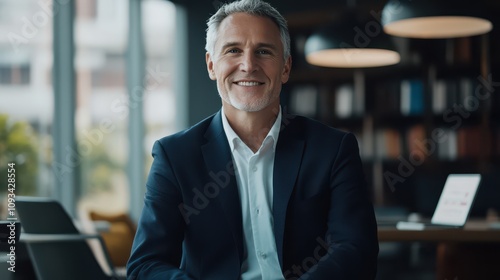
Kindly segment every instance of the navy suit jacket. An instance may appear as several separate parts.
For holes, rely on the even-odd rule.
[[[281,128],[276,148],[273,178],[273,212],[274,234],[279,261],[285,279],[329,280],[334,279],[374,279],[376,272],[378,249],[376,222],[364,179],[357,143],[354,136],[303,117],[283,114]],[[240,279],[244,250],[241,208],[230,148],[222,126],[221,111],[187,130],[158,140],[153,147],[154,160],[147,182],[144,206],[127,268],[128,279],[193,279],[236,280]]]

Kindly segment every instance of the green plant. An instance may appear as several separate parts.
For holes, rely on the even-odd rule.
[[[123,166],[112,156],[109,146],[113,144],[108,143],[109,139],[108,137],[104,137],[102,141],[93,145],[88,155],[87,155],[82,158],[82,165],[81,170],[82,174],[81,178],[82,186],[82,194],[88,194],[111,191],[113,182],[112,181],[113,174],[119,171],[123,170]],[[93,129],[98,129],[94,127]]]
[[[22,121],[10,121],[7,115],[0,113],[0,179],[6,183],[7,177],[7,165],[10,163],[15,163],[15,195],[33,195],[36,190],[36,181],[38,169],[37,142],[37,137],[31,126],[27,123]],[[0,194],[6,193],[7,187],[0,188]],[[6,184],[0,184],[0,186],[6,186]]]

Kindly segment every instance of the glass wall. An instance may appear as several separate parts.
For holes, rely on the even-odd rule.
[[[52,189],[53,176],[51,170],[52,146],[51,127],[53,112],[53,97],[51,77],[52,61],[52,13],[50,1],[11,0],[0,0],[0,180],[7,180],[7,163],[15,163],[16,171],[16,189],[12,191],[17,195],[50,196]],[[0,184],[0,219],[4,219],[6,215],[5,197],[7,193],[7,184]]]
[[[77,146],[82,159],[79,168],[81,189],[77,190],[77,203],[74,207],[81,211],[95,211],[103,213],[127,212],[129,208],[129,188],[126,167],[129,160],[128,153],[128,114],[130,106],[144,106],[144,123],[146,132],[144,144],[145,177],[151,163],[151,147],[155,140],[174,131],[175,113],[173,85],[171,80],[175,15],[175,8],[171,2],[163,0],[149,0],[141,1],[146,70],[144,80],[144,95],[142,101],[131,105],[128,100],[126,81],[127,62],[126,58],[129,16],[128,0],[75,0],[75,13],[74,40],[75,46],[76,100],[75,121]],[[52,171],[52,136],[51,131],[54,109],[52,82],[52,26],[53,14],[51,0],[34,1],[28,0],[0,0],[0,85],[0,178],[7,178],[7,163],[16,162],[18,177],[16,195],[53,196],[54,175]],[[5,188],[0,190],[0,219],[5,218]]]
[[[128,213],[130,188],[127,179],[127,164],[129,159],[127,134],[129,110],[131,106],[143,106],[146,132],[144,145],[146,166],[149,170],[152,141],[172,131],[175,116],[172,86],[168,74],[171,70],[171,60],[174,25],[174,7],[169,1],[155,0],[142,1],[142,18],[144,43],[146,47],[146,69],[145,73],[143,99],[136,103],[129,102],[126,85],[128,63],[126,59],[128,28],[128,1],[118,0],[76,0],[75,38],[76,48],[77,101],[76,118],[77,141],[86,141],[91,147],[82,161],[81,172],[81,188],[78,204],[79,213],[93,211],[105,214]]]

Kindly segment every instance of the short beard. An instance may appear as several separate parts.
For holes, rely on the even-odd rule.
[[[236,100],[232,100],[232,99],[228,93],[227,96],[223,96],[219,90],[219,95],[223,101],[224,101],[228,104],[241,111],[250,112],[255,112],[260,111],[267,107],[268,106],[275,100],[276,96],[272,95],[270,96],[266,96],[265,98],[257,100],[256,102],[250,104],[246,103],[241,103]]]

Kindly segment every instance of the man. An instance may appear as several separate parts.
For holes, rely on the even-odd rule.
[[[194,279],[241,280],[310,279],[314,280],[347,279],[371,279],[375,277],[378,246],[373,208],[368,197],[356,140],[352,134],[348,134],[303,117],[282,115],[279,100],[282,84],[287,82],[291,68],[290,43],[286,22],[282,16],[268,4],[259,0],[243,0],[224,5],[208,20],[206,64],[209,76],[215,81],[222,100],[222,110],[187,130],[158,140],[153,147],[154,160],[147,183],[144,207],[128,265],[129,279]]]

